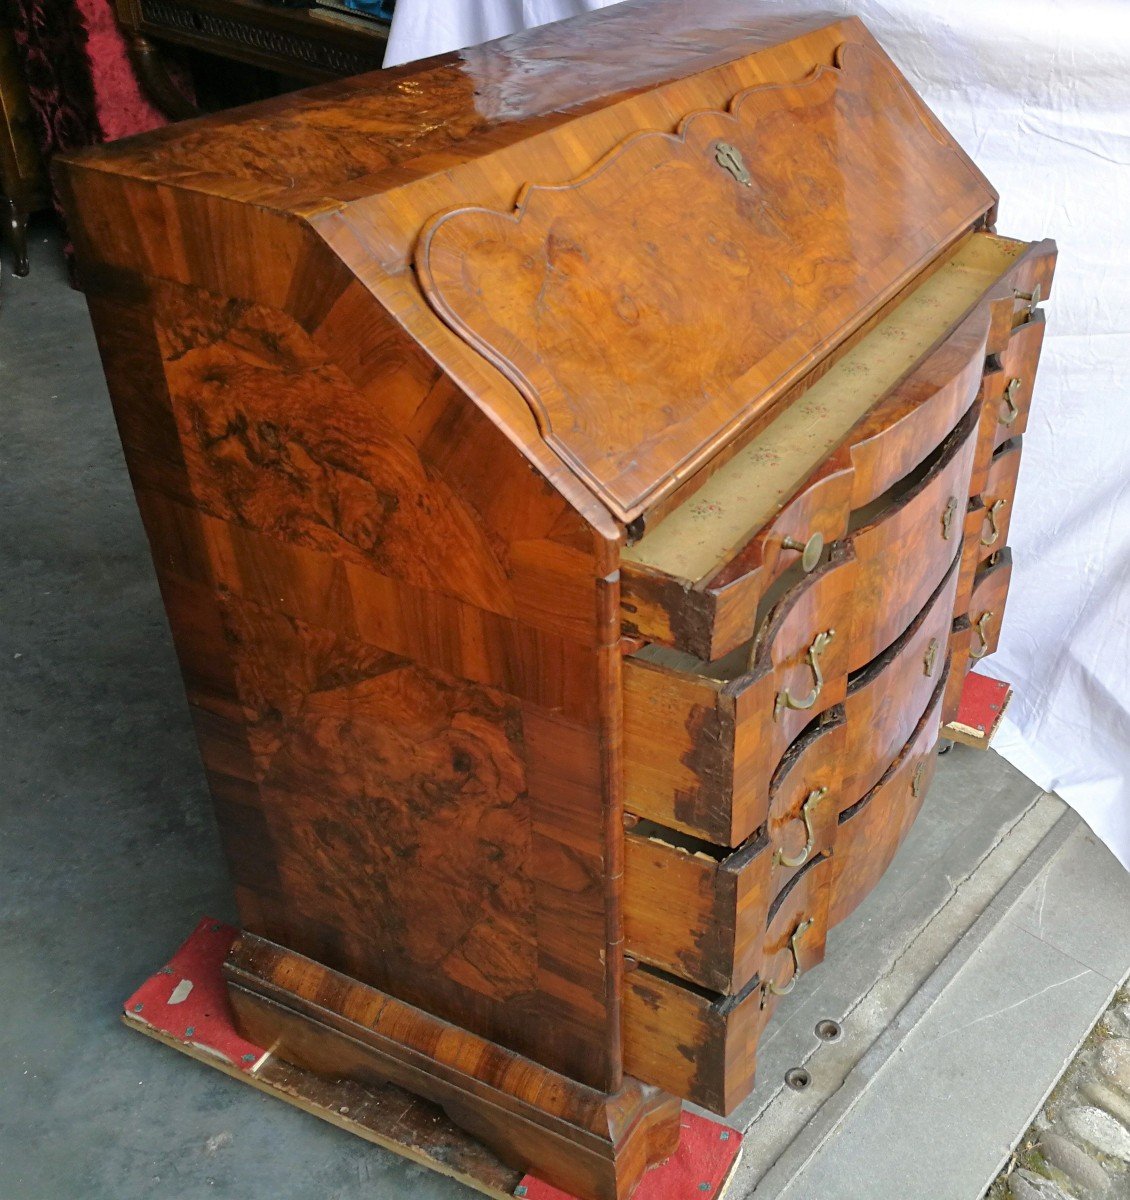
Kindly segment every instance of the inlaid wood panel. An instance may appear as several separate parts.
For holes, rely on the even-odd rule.
[[[603,585],[602,545],[544,482],[526,471],[483,471],[514,452],[473,406],[436,384],[444,405],[393,416],[372,407],[319,341],[278,309],[150,279],[138,288],[149,308],[117,298],[92,305],[128,460],[151,543],[229,858],[244,927],[601,1087],[620,1071],[616,991],[607,952],[616,903],[608,878],[609,750],[600,703],[619,671],[618,598]],[[385,361],[392,380],[409,359],[393,355]]]
[[[903,83],[880,57],[850,43],[838,51],[835,68],[821,68],[797,85],[757,88],[734,98],[729,113],[697,113],[674,134],[639,135],[572,185],[527,188],[513,215],[476,209],[443,214],[423,231],[415,259],[420,280],[438,315],[513,380],[532,407],[542,435],[622,520],[639,515],[659,480],[682,474],[772,401],[773,393],[802,374],[812,347],[837,341],[923,266],[925,251],[956,236],[984,208],[984,190],[962,160],[927,127]],[[877,185],[888,195],[893,174],[905,201],[898,208],[878,202]],[[711,279],[712,304],[700,304],[702,277]],[[801,261],[819,265],[798,273],[792,266]],[[790,147],[777,158],[770,147]]]

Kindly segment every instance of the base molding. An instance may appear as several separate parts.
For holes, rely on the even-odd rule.
[[[628,1078],[617,1093],[606,1094],[562,1076],[526,1058],[262,938],[244,932],[233,946],[223,969],[237,1029],[248,1040],[267,1047],[280,1058],[323,1075],[366,1083],[394,1083],[442,1107],[451,1120],[516,1168],[533,1174],[585,1200],[626,1200],[649,1165],[671,1155],[678,1146],[681,1103],[676,1098]]]

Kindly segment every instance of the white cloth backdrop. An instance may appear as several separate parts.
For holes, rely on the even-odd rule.
[[[1013,582],[999,649],[984,670],[1015,683],[1016,697],[994,746],[1042,787],[1059,792],[1130,869],[1130,130],[1130,2],[1120,0],[817,0],[813,9],[860,14],[925,99],[1002,193],[999,228],[1006,235],[1029,239],[1054,236],[1061,248],[1034,408],[1030,419],[1010,535],[1014,553]],[[525,27],[601,7],[609,0],[399,0],[390,38],[389,64],[477,43]]]

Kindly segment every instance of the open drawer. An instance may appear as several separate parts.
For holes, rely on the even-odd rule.
[[[1014,358],[1031,335],[1019,325],[1011,343],[1015,281],[1049,277],[1055,249],[977,233],[966,239],[945,264],[922,282],[829,369],[701,484],[689,497],[647,529],[641,539],[621,552],[622,627],[627,637],[673,647],[708,661],[723,657],[748,638],[759,602],[779,575],[799,561],[816,562],[821,545],[845,535],[852,510],[867,506],[932,452],[978,395],[990,337],[995,336]]]
[[[755,637],[723,659],[711,664],[649,644],[624,661],[624,731],[625,807],[631,813],[725,846],[737,846],[767,818],[769,781],[787,748],[813,719],[847,697],[848,674],[865,666],[893,645],[916,618],[953,565],[961,547],[969,471],[976,440],[979,411],[972,405],[953,431],[921,466],[855,516],[846,539],[833,544],[827,560],[791,586],[760,623]]]

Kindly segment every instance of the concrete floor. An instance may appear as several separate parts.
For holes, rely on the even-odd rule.
[[[344,1200],[377,1195],[452,1200],[472,1194],[120,1027],[120,1002],[170,954],[203,914],[234,920],[232,901],[149,556],[125,471],[82,297],[66,287],[56,245],[40,230],[33,244],[33,274],[0,284],[0,662],[0,754],[6,782],[0,799],[0,1200],[128,1200],[156,1196]],[[843,1131],[842,1118],[820,1126],[836,1095],[845,1096],[897,1022],[978,921],[987,921],[997,894],[1058,826],[1062,808],[997,758],[958,750],[944,760],[922,816],[877,893],[830,938],[828,962],[802,984],[765,1045],[758,1091],[734,1120],[753,1127],[736,1193],[769,1195],[817,1162],[818,1146],[804,1147],[805,1130]],[[782,1071],[811,1057],[815,1017],[841,1018],[846,1035],[838,1056],[813,1061],[817,1086],[806,1100],[781,1091]],[[1070,1031],[1049,1058],[1065,1062],[1105,1003],[1099,984],[1075,1003]],[[1031,1105],[996,1137],[1019,1137],[1058,1071],[1045,1063]],[[1086,900],[1101,906],[1123,877],[1118,874]],[[1121,944],[1101,978],[1123,970]],[[1037,993],[1043,983],[1026,977],[1022,986]]]

